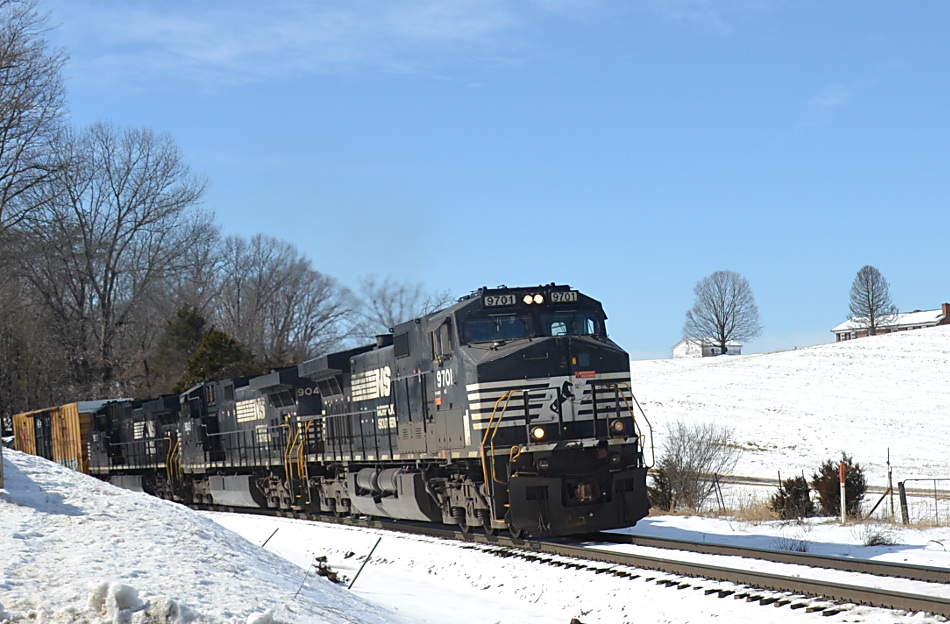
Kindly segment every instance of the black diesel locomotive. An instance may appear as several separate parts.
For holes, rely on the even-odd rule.
[[[651,433],[630,388],[629,355],[608,338],[601,303],[567,286],[549,285],[545,287],[480,289],[444,310],[398,325],[372,345],[329,355],[265,375],[203,383],[182,394],[144,402],[120,401],[106,404],[92,415],[89,430],[89,472],[122,486],[185,502],[238,508],[259,507],[313,514],[360,515],[438,522],[537,536],[571,534],[633,525],[648,513],[645,451],[652,452]]]

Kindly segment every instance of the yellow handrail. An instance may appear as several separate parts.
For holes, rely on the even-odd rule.
[[[183,476],[183,469],[181,464],[180,439],[175,441],[174,445],[170,446],[169,450],[166,456],[166,475],[170,483],[174,477],[181,479]],[[171,441],[171,437],[166,437],[167,440]],[[175,470],[177,466],[177,471]]]
[[[168,442],[166,454],[166,477],[170,483],[171,480],[171,459],[174,447],[171,436],[166,436],[164,439]]]
[[[289,423],[284,423],[278,426],[285,427],[288,429],[287,441],[285,445],[284,462],[285,473],[289,482],[292,477],[293,472],[292,467],[292,462],[290,458],[290,454],[296,441],[296,436],[291,436],[291,427]]]
[[[491,451],[492,475],[492,480],[497,483],[506,483],[503,481],[498,480],[495,472],[494,451],[494,437],[499,429],[512,394],[526,392],[526,390],[512,390],[507,392],[498,399],[495,404],[481,444],[480,451],[483,467],[483,478],[485,483],[488,483],[488,478],[487,461],[485,450],[486,443],[489,443]],[[499,405],[504,400],[504,405],[500,416],[495,423],[495,418]]]
[[[304,434],[300,439],[300,443],[297,448],[297,453],[298,473],[301,477],[304,475],[306,466],[304,450],[305,442],[309,434],[309,430],[313,423],[313,421],[308,421],[303,425]]]

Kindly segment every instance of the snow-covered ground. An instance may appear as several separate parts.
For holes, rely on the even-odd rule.
[[[454,545],[430,539],[296,520],[236,514],[197,513],[181,506],[116,488],[41,459],[6,450],[4,454],[6,487],[0,494],[0,622],[62,624],[75,622],[120,624],[249,623],[442,623],[567,624],[575,617],[586,623],[753,621],[788,622],[938,622],[937,618],[859,607],[829,618],[784,608],[760,607],[739,600],[710,598],[702,592],[677,590],[641,578],[625,579],[588,570],[564,569],[494,554],[490,548]],[[863,547],[864,529],[822,521],[806,524],[753,524],[704,518],[660,517],[643,520],[632,532],[665,536],[701,535],[706,539],[778,548],[794,540],[812,552],[949,566],[950,529],[889,529],[901,546]],[[350,591],[312,572],[318,557],[325,557],[331,568],[351,581],[378,540],[376,551]]]
[[[575,616],[585,623],[753,621],[932,622],[940,619],[859,607],[829,618],[784,608],[767,608],[633,580],[497,557],[489,551],[387,533],[351,591],[313,574],[314,559],[325,555],[331,567],[350,579],[381,534],[374,531],[244,515],[199,514],[177,505],[118,489],[37,458],[7,450],[3,453],[5,487],[0,497],[0,621],[63,624],[68,622],[149,623],[368,623],[388,622],[567,623]],[[867,469],[871,483],[883,485],[888,447],[896,478],[950,476],[946,454],[950,439],[944,414],[950,404],[950,328],[940,328],[766,355],[698,360],[634,362],[634,390],[654,425],[660,447],[667,424],[677,419],[703,418],[732,425],[746,450],[736,472],[754,477],[813,472],[820,462],[846,451]],[[662,516],[644,519],[632,532],[673,537],[687,534],[769,548],[803,547],[812,552],[950,567],[950,528],[840,527],[828,519],[796,524]],[[870,531],[885,531],[898,546],[863,547]],[[277,529],[265,549],[260,546]]]
[[[238,622],[252,624],[277,622],[379,624],[402,621],[389,612],[323,579],[305,578],[303,570],[279,556],[242,539],[211,520],[180,505],[117,488],[48,461],[9,450],[3,450],[4,489],[0,495],[0,621],[50,623],[95,622],[157,624]]]

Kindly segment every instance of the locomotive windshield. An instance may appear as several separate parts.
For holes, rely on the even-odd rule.
[[[461,323],[461,335],[463,342],[468,343],[495,341],[505,341],[523,338],[555,336],[603,336],[605,333],[602,313],[594,310],[566,311],[556,311],[489,314],[483,312],[471,314]]]
[[[599,335],[601,331],[601,323],[597,315],[591,312],[577,311],[575,312],[566,312],[544,313],[540,314],[541,328],[541,334],[547,336],[582,335]]]
[[[506,340],[511,340],[530,337],[530,319],[528,315],[522,314],[497,314],[482,316],[471,316],[462,323],[462,335],[465,342],[476,342]]]

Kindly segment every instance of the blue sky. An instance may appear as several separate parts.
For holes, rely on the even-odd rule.
[[[364,275],[389,276],[462,295],[480,286],[568,283],[605,302],[611,335],[637,359],[668,357],[679,338],[696,282],[718,269],[739,272],[751,282],[764,330],[744,352],[762,352],[833,341],[830,329],[847,317],[849,285],[862,265],[873,264],[887,277],[900,310],[932,309],[949,300],[950,82],[948,78],[950,3],[939,1],[638,0],[622,3],[593,0],[244,1],[40,0],[40,9],[50,13],[50,40],[70,53],[66,74],[71,117],[78,127],[101,120],[170,133],[193,171],[210,179],[205,201],[228,234],[265,233],[292,242],[309,256],[317,269],[354,288]]]

